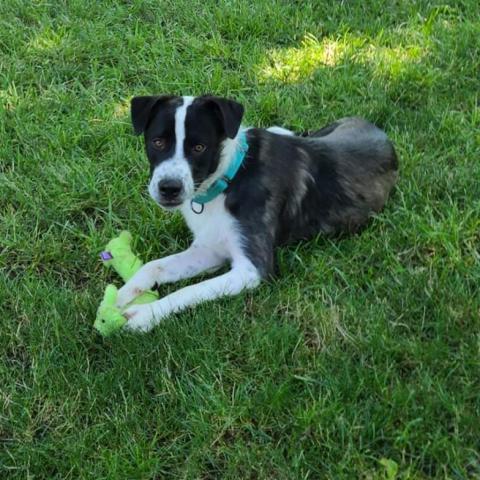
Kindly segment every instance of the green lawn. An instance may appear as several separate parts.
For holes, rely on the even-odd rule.
[[[190,479],[443,478],[480,478],[480,253],[480,8],[477,1],[373,1],[171,0],[167,1],[1,0],[0,7],[0,473],[1,479]],[[163,214],[146,195],[147,164],[141,139],[133,137],[127,104],[133,95],[156,93],[200,94],[206,92],[235,97],[246,105],[246,123],[260,126],[283,125],[301,130],[317,128],[338,117],[360,114],[384,128],[395,142],[401,163],[401,180],[385,211],[360,235],[335,241],[323,238],[279,251],[280,276],[252,293],[203,305],[170,319],[147,335],[122,334],[104,340],[91,328],[105,284],[116,277],[104,270],[97,256],[103,245],[122,228],[132,230],[140,256],[150,260],[185,248],[190,236],[180,217]]]

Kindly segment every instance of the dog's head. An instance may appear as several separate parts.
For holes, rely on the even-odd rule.
[[[146,151],[150,164],[150,174],[149,193],[158,204],[167,209],[173,209],[192,199],[197,191],[203,190],[218,170],[223,158],[227,153],[226,144],[237,135],[244,111],[243,106],[234,101],[213,96],[190,97],[170,96],[144,96],[133,98],[131,102],[131,117],[135,133],[144,135]]]

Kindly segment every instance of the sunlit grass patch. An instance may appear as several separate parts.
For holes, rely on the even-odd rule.
[[[6,110],[10,111],[14,109],[17,104],[19,100],[19,95],[15,85],[10,85],[4,89],[0,89],[0,106]]]
[[[40,52],[52,52],[61,49],[62,45],[65,40],[66,35],[65,30],[61,29],[55,30],[49,27],[47,27],[40,32],[34,35],[32,39],[27,43],[27,50],[34,50]]]
[[[270,79],[280,80],[287,83],[291,82],[295,82],[310,76],[319,68],[323,66],[336,66],[341,60],[342,55],[345,49],[345,44],[340,41],[326,38],[320,41],[312,35],[306,35],[301,42],[299,47],[294,47],[283,49],[275,49],[270,51],[264,63],[260,68],[260,77],[265,80]]]
[[[425,37],[417,34],[416,43],[393,46],[382,45],[382,38],[371,39],[364,36],[347,34],[337,38],[330,38],[326,37],[320,40],[309,33],[304,37],[299,46],[273,50],[269,51],[258,69],[260,79],[264,81],[274,80],[286,83],[293,83],[305,80],[313,76],[316,71],[323,68],[333,68],[338,67],[348,62],[358,63],[370,67],[374,74],[396,76],[411,64],[420,62],[426,53]],[[406,32],[399,32],[403,38]]]
[[[391,47],[381,46],[370,43],[353,55],[353,60],[366,64],[374,68],[374,73],[391,76],[395,76],[399,74],[411,64],[420,62],[425,53],[425,49],[417,45],[402,47]]]
[[[130,106],[130,102],[126,100],[124,100],[115,104],[113,108],[113,117],[116,119],[122,119],[120,120],[126,119],[127,115],[129,114]]]

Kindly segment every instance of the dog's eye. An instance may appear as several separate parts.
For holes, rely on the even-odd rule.
[[[163,138],[155,138],[152,142],[154,147],[159,150],[164,150],[166,146],[166,140]]]
[[[206,146],[202,144],[197,144],[193,147],[193,151],[196,153],[202,153],[206,150]]]

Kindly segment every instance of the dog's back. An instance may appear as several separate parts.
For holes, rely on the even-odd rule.
[[[340,119],[331,126],[331,130],[325,135],[326,128],[312,134],[310,138],[318,138],[319,142],[328,147],[333,155],[340,184],[346,197],[357,203],[358,210],[367,209],[369,213],[378,212],[384,207],[392,188],[396,182],[398,174],[398,160],[393,146],[384,131],[364,119],[353,117]],[[350,218],[346,223],[355,230],[363,224],[362,218]]]
[[[257,181],[266,186],[278,203],[269,202],[271,213],[268,218],[278,218],[276,229],[277,245],[301,239],[308,239],[320,233],[336,234],[357,231],[364,226],[372,215],[382,209],[397,178],[398,163],[395,151],[386,134],[374,125],[360,118],[352,117],[342,119],[306,136],[301,137],[281,135],[256,129],[251,132],[252,143],[259,144],[257,160],[264,168],[258,169]]]

